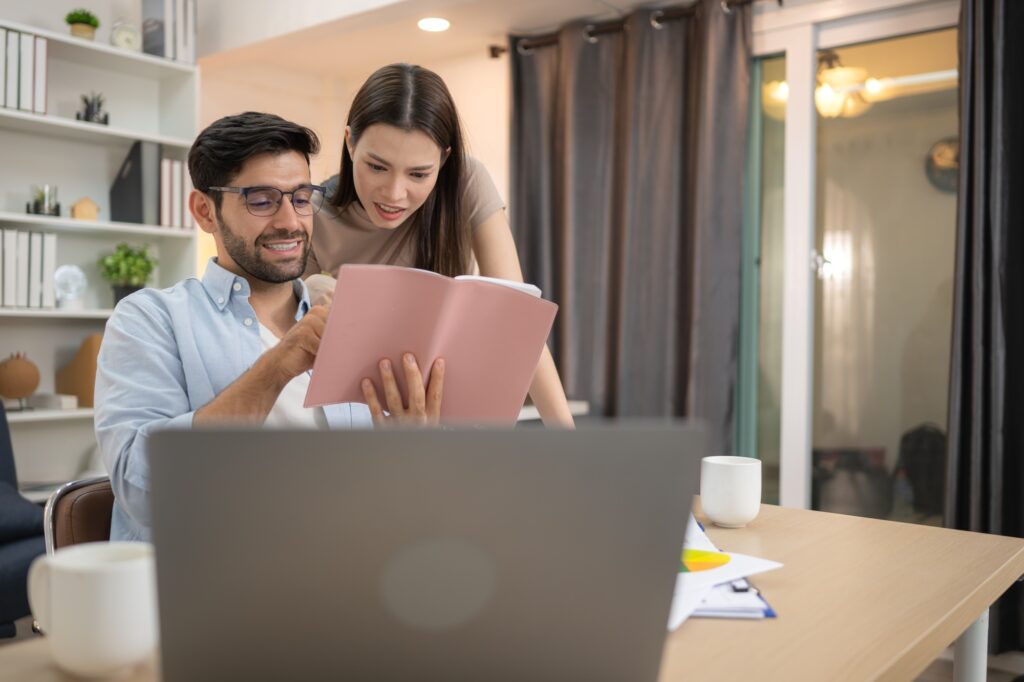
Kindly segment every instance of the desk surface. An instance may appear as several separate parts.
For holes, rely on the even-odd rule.
[[[701,680],[909,680],[922,671],[1024,572],[1024,540],[816,512],[765,506],[757,519],[746,529],[721,529],[708,525],[709,536],[720,548],[784,562],[784,568],[753,578],[780,616],[776,619],[759,621],[691,619],[667,637],[660,678],[664,681],[693,678],[685,673],[699,667]],[[51,663],[43,638],[0,647],[0,682],[19,680],[60,681],[78,679],[61,674]],[[151,667],[119,680],[126,682],[153,681],[156,677]]]
[[[684,680],[684,672],[700,664],[702,680],[910,680],[921,672],[1024,572],[1024,540],[1004,537],[764,505],[758,518],[746,529],[724,529],[707,525],[709,537],[722,549],[780,561],[786,566],[751,579],[778,613],[778,619],[755,621],[690,619],[668,637],[659,680]]]

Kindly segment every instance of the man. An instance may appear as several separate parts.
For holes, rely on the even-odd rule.
[[[102,458],[110,474],[115,497],[110,537],[115,540],[148,540],[150,536],[148,438],[155,430],[227,423],[263,423],[273,426],[340,427],[369,426],[373,423],[438,423],[445,363],[436,361],[428,388],[411,354],[401,362],[410,389],[409,406],[402,405],[390,362],[382,359],[380,367],[388,413],[384,412],[371,381],[363,381],[367,405],[340,405],[310,409],[302,406],[328,310],[326,305],[311,306],[305,284],[297,278],[304,272],[315,213],[323,202],[323,189],[310,183],[309,158],[320,149],[315,132],[272,115],[251,112],[218,120],[199,134],[189,153],[188,164],[194,188],[188,204],[198,226],[213,236],[217,251],[201,280],[191,277],[165,290],[145,289],[122,300],[108,322],[99,356],[95,398],[95,427]]]

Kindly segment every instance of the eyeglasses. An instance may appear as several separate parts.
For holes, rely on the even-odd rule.
[[[281,207],[284,195],[288,195],[294,210],[296,214],[304,216],[312,215],[318,212],[323,204],[325,193],[324,187],[316,185],[302,185],[292,191],[286,192],[273,187],[210,187],[208,190],[240,194],[249,213],[255,216],[264,217],[275,215]]]

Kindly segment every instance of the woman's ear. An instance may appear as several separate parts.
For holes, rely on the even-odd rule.
[[[354,146],[352,140],[351,127],[346,125],[344,135],[344,143],[347,149],[350,158],[354,158],[353,148]]]

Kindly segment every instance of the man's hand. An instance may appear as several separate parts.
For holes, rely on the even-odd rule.
[[[361,383],[362,392],[376,425],[412,425],[416,426],[437,425],[440,420],[440,412],[443,389],[445,364],[443,359],[439,358],[434,361],[430,375],[429,386],[425,387],[422,374],[415,358],[411,353],[405,353],[402,362],[409,394],[408,404],[404,406],[391,363],[388,359],[381,360],[379,365],[388,415],[384,415],[384,409],[379,400],[375,386],[369,378],[364,378]]]
[[[274,369],[278,373],[281,380],[286,383],[296,376],[312,368],[324,331],[329,308],[325,305],[316,305],[282,337],[279,343],[265,354],[268,360],[272,360]]]

